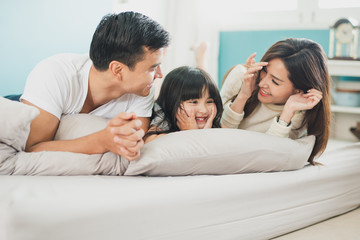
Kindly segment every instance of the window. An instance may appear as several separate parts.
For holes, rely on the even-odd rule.
[[[296,10],[297,8],[297,0],[262,0],[253,1],[245,0],[233,0],[232,3],[233,7],[237,8],[238,11],[243,12],[261,12],[280,11],[289,11]]]
[[[320,9],[327,9],[344,8],[349,8],[360,7],[360,1],[358,0],[340,0],[342,1],[336,0],[318,0],[319,5],[318,3]]]

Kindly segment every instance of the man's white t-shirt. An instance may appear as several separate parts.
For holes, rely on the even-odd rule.
[[[60,120],[61,114],[75,114],[80,112],[85,101],[88,91],[88,82],[90,69],[92,65],[92,61],[87,54],[83,55],[73,54],[59,54],[44,60],[37,65],[29,75],[27,79],[23,94],[21,98],[54,115]],[[105,104],[89,113],[111,119],[122,112],[133,112],[139,117],[150,117],[152,113],[152,109],[154,101],[154,88],[152,88],[148,96],[144,97],[138,96],[134,94],[126,94]]]

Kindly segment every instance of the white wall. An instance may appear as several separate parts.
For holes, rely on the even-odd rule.
[[[92,36],[98,24],[103,16],[113,10],[113,0],[46,0],[0,0],[0,90],[0,96],[15,94],[21,94],[24,88],[27,76],[35,66],[40,61],[52,55],[67,52],[83,54],[88,52]]]

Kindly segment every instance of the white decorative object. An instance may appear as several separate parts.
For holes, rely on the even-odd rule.
[[[358,55],[359,43],[359,32],[360,26],[357,20],[352,18],[341,18],[335,22],[333,26],[331,26],[330,30],[329,53],[329,58],[334,59],[347,59],[360,60]]]

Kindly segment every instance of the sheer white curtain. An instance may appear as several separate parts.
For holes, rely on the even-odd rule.
[[[203,40],[209,43],[209,47],[207,53],[207,59],[205,68],[217,83],[217,78],[218,64],[217,60],[218,52],[218,31],[212,27],[217,26],[208,21],[207,14],[204,14],[208,6],[206,5],[208,1],[198,0],[170,0],[168,3],[167,28],[172,36],[171,44],[164,62],[164,70],[168,72],[178,66],[187,65],[196,66],[195,56],[194,52],[190,50],[191,46],[200,44]]]

